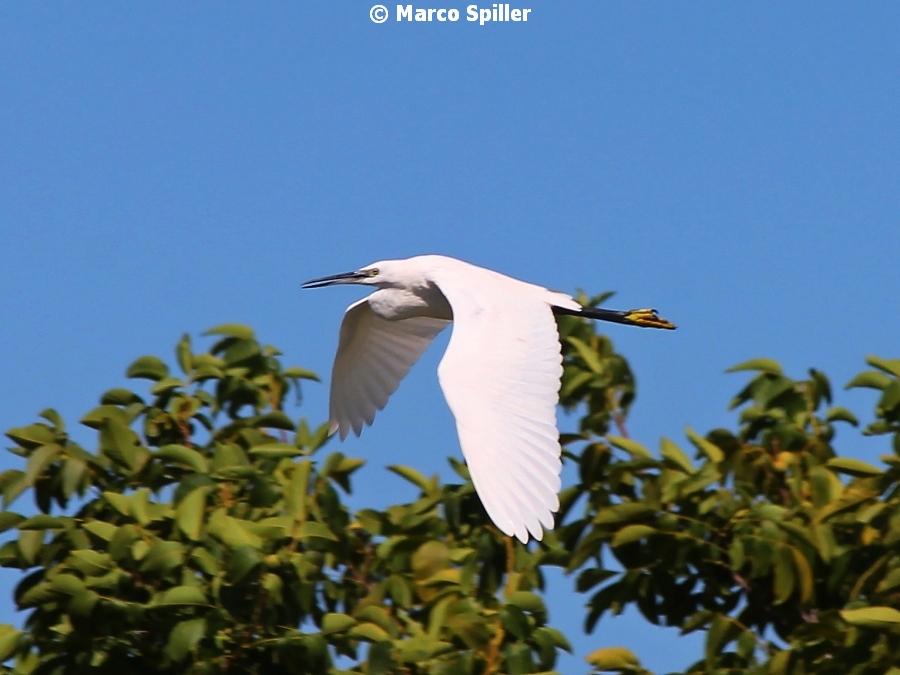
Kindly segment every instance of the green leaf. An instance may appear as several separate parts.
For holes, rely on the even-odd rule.
[[[421,545],[415,552],[412,557],[411,562],[413,573],[413,579],[418,580],[427,579],[439,571],[447,568],[450,564],[450,551],[445,543],[437,541],[428,541]]]
[[[691,442],[712,462],[717,464],[723,461],[724,455],[721,449],[711,442],[697,434],[692,428],[686,427],[685,433]]]
[[[193,368],[193,356],[191,346],[191,340],[189,334],[185,333],[176,345],[176,357],[182,371],[185,375],[189,375]]]
[[[459,585],[461,580],[461,570],[457,568],[442,569],[428,577],[421,580],[422,585],[426,587],[443,586],[448,584],[453,585]]]
[[[54,432],[46,425],[41,423],[37,423],[24,427],[12,428],[5,432],[5,435],[15,442],[23,447],[30,449],[44,445],[54,443],[55,439]]]
[[[270,459],[276,459],[296,457],[305,454],[294,446],[284,443],[275,442],[258,445],[249,450],[249,454],[255,456]]]
[[[51,586],[56,590],[69,595],[75,595],[85,590],[85,585],[83,581],[75,575],[67,574],[58,574],[50,580]]]
[[[611,542],[611,547],[617,547],[626,544],[635,542],[658,533],[658,530],[650,526],[637,524],[639,525],[628,525],[617,532],[614,536]]]
[[[455,598],[451,596],[445,596],[436,602],[431,609],[428,622],[428,633],[432,638],[439,638],[447,617],[448,610],[453,602],[455,602]],[[378,622],[381,627],[387,629],[388,627]]]
[[[19,637],[23,635],[23,631],[15,630],[12,625],[2,624],[0,627],[0,663],[4,662],[14,654],[18,646]]]
[[[339,613],[326,613],[323,617],[321,627],[323,634],[328,634],[344,632],[357,625],[357,620],[347,614]]]
[[[579,593],[583,593],[600,584],[610,578],[616,576],[616,572],[597,567],[589,567],[581,572],[578,577],[576,583],[576,589]]]
[[[151,387],[150,392],[155,395],[160,395],[166,392],[171,391],[180,387],[184,387],[185,383],[181,379],[174,377],[166,377],[161,379]]]
[[[200,588],[192,586],[177,586],[161,592],[151,603],[154,606],[196,605],[204,605],[208,604],[208,600]]]
[[[151,520],[149,510],[150,505],[149,502],[150,493],[149,488],[143,487],[135,491],[129,498],[131,502],[131,507],[132,513],[140,525],[147,525]]]
[[[65,425],[63,420],[58,411],[52,408],[47,408],[39,413],[39,416],[47,420],[52,424],[56,431],[61,432],[65,432]]]
[[[227,565],[227,574],[229,579],[234,582],[238,582],[262,562],[262,557],[255,547],[251,546],[241,546],[234,551]]]
[[[656,508],[640,502],[626,502],[599,509],[592,522],[598,524],[613,524],[636,520],[645,519],[654,516],[657,512]]]
[[[821,508],[840,497],[843,487],[840,481],[833,473],[822,466],[816,466],[809,470],[810,493],[813,498],[814,507]]]
[[[744,371],[755,371],[767,373],[774,375],[783,375],[783,371],[781,365],[775,360],[767,358],[755,358],[729,368],[724,372],[729,373]]]
[[[125,410],[117,405],[107,404],[103,404],[86,413],[79,421],[82,424],[91,428],[99,430],[107,419],[113,418],[119,421],[122,425],[128,426],[129,422],[129,417]]]
[[[26,519],[25,517],[17,513],[10,511],[5,511],[0,512],[0,532],[4,532],[15,526],[19,523]]]
[[[863,477],[881,475],[883,471],[872,465],[860,460],[848,458],[833,458],[826,461],[826,466],[838,472],[854,476]]]
[[[780,604],[786,602],[793,594],[796,582],[794,571],[794,562],[790,550],[787,546],[777,546],[774,562],[774,567],[773,588],[775,599],[775,604]]]
[[[234,550],[248,545],[255,549],[260,549],[263,544],[263,539],[253,532],[249,522],[228,516],[223,509],[217,509],[209,519],[207,528],[209,533]]]
[[[222,379],[225,375],[223,370],[217,366],[206,364],[208,365],[198,365],[193,371],[191,379],[195,382],[199,382],[210,379]]]
[[[1,473],[4,478],[2,491],[3,501],[3,509],[8,509],[11,504],[30,486],[26,479],[25,472],[14,469],[10,469]]]
[[[687,455],[673,442],[667,438],[661,438],[661,456],[666,459],[684,472],[690,474],[697,472]]]
[[[203,572],[212,577],[218,576],[221,569],[220,564],[220,559],[214,556],[205,548],[199,547],[195,547],[191,553],[191,558],[196,561]]]
[[[175,510],[176,523],[181,531],[190,539],[194,541],[199,541],[205,514],[206,498],[213,486],[202,486],[193,490],[181,500]]]
[[[900,379],[900,359],[883,359],[874,355],[870,355],[866,357],[866,362],[870,365],[896,377]]]
[[[18,538],[18,547],[23,559],[30,565],[34,564],[38,554],[43,546],[44,534],[44,530],[31,530],[20,532]]]
[[[827,412],[825,418],[828,422],[842,421],[847,422],[854,426],[858,426],[859,424],[858,420],[854,414],[844,407],[838,406],[830,408]]]
[[[394,662],[392,656],[393,646],[389,641],[377,640],[370,640],[374,643],[369,647],[365,671],[367,675],[389,675],[394,670]]]
[[[66,520],[59,518],[43,514],[39,514],[22,521],[17,525],[20,530],[35,530],[58,529],[64,529],[67,525]]]
[[[265,539],[272,540],[282,539],[288,537],[292,527],[293,523],[291,518],[284,516],[274,516],[250,523],[250,529],[257,534]]]
[[[283,411],[271,411],[254,419],[252,424],[256,428],[268,428],[289,431],[293,431],[297,428],[295,424]]]
[[[33,485],[36,479],[43,474],[45,468],[57,459],[62,449],[59,445],[45,445],[37,449],[29,456],[23,481],[28,485]]]
[[[465,463],[451,456],[446,457],[448,463],[456,474],[465,481],[471,481],[470,473]]]
[[[622,647],[608,647],[595,650],[586,657],[586,661],[599,671],[625,671],[632,670],[640,666],[639,660],[634,653],[627,649]]]
[[[812,602],[814,595],[814,575],[812,567],[806,557],[797,548],[791,547],[791,552],[799,583],[800,597],[801,603],[806,604]]]
[[[888,572],[885,576],[879,583],[875,592],[882,593],[893,590],[900,587],[900,568],[894,568]]]
[[[176,623],[170,633],[165,650],[167,655],[175,661],[179,662],[185,659],[195,649],[206,633],[207,627],[206,619],[196,618]]]
[[[44,582],[33,586],[16,598],[17,605],[20,609],[26,607],[35,607],[45,603],[59,600],[60,594],[54,589],[50,583]]]
[[[337,466],[332,469],[331,474],[348,474],[353,472],[364,465],[367,461],[361,458],[344,457],[337,465]]]
[[[516,591],[508,595],[506,599],[507,604],[513,605],[538,616],[546,616],[546,608],[543,601],[539,595],[529,591]]]
[[[323,539],[331,541],[336,541],[339,539],[324,525],[314,521],[307,521],[299,527],[296,534],[296,538],[300,539],[315,538]]]
[[[179,542],[158,540],[150,545],[146,555],[142,560],[140,567],[141,571],[166,573],[182,566],[184,561],[184,548]],[[146,542],[139,541],[138,544]]]
[[[255,333],[251,328],[245,325],[233,323],[227,323],[218,325],[203,332],[202,335],[206,336],[215,335],[221,335],[246,340],[255,340]]]
[[[857,375],[845,385],[845,389],[858,388],[870,388],[882,390],[888,386],[893,380],[883,373],[876,371],[863,371]]]
[[[372,623],[361,623],[350,629],[348,633],[349,637],[375,643],[390,640],[390,634],[382,628]]]
[[[705,649],[707,670],[713,670],[713,665],[716,661],[715,657],[733,640],[737,638],[741,630],[739,625],[727,615],[717,614],[713,620],[711,625],[707,632]]]
[[[729,556],[729,560],[733,569],[738,573],[746,562],[745,550],[743,542],[738,538],[734,538],[731,543],[728,550]]]
[[[432,483],[416,470],[402,465],[388,465],[387,469],[401,477],[420,488],[424,492],[429,492],[432,488]]]
[[[296,367],[290,367],[282,371],[282,376],[288,379],[304,379],[316,381],[321,381],[319,377],[312,371]]]
[[[260,355],[259,344],[253,340],[236,340],[226,348],[222,356],[226,366],[231,368],[247,364]]]
[[[139,470],[149,458],[149,451],[145,448],[139,446],[139,439],[136,433],[120,420],[110,416],[100,424],[100,444],[105,454],[118,463],[133,471]]]
[[[116,492],[107,491],[102,493],[103,498],[117,511],[123,515],[128,516],[132,516],[132,504],[131,500],[128,496],[120,494]]]
[[[396,638],[398,633],[397,626],[389,613],[382,607],[373,605],[369,605],[359,610],[355,613],[355,618],[362,623],[364,621],[376,624],[391,635],[391,637]],[[436,611],[432,607],[432,614]],[[452,601],[452,598],[448,598],[447,601]]]
[[[900,402],[900,380],[894,380],[885,388],[881,397],[878,403],[879,413],[880,415],[893,410]]]
[[[856,609],[841,610],[840,615],[846,622],[852,625],[874,627],[882,627],[886,624],[895,624],[900,623],[900,611],[891,607],[881,606],[873,606]]]
[[[97,551],[90,549],[73,550],[66,562],[68,566],[80,572],[86,576],[99,576],[104,574],[115,567],[115,564],[108,553]]]
[[[88,466],[86,462],[71,456],[63,463],[62,478],[62,485],[63,493],[67,499],[77,492],[81,495],[84,486],[83,481],[88,470]]]
[[[481,617],[473,612],[464,612],[452,615],[446,622],[446,626],[451,632],[456,634],[471,649],[479,650],[484,649],[489,642],[492,636],[492,630]]]
[[[162,360],[155,356],[148,355],[139,358],[132,363],[128,368],[126,372],[126,377],[131,378],[140,378],[158,381],[169,375],[169,371],[167,366]]]
[[[578,388],[596,379],[597,375],[589,370],[580,370],[576,371],[572,369],[567,369],[564,373],[562,381],[562,385],[559,394],[561,399],[573,394]]]
[[[84,523],[83,528],[92,534],[103,540],[108,542],[112,540],[119,528],[115,525],[110,523],[98,520],[93,520],[88,522]]]
[[[603,372],[603,364],[598,353],[585,343],[577,338],[572,336],[565,338],[567,342],[574,347],[579,356],[594,374]]]
[[[768,671],[770,675],[788,675],[789,671],[788,669],[793,651],[789,649],[777,651],[770,661]]]
[[[535,635],[544,634],[548,636],[551,641],[556,647],[564,650],[570,653],[574,653],[572,646],[569,641],[563,633],[557,629],[548,626],[544,626],[534,631]]]
[[[428,635],[419,635],[394,643],[397,647],[400,660],[401,662],[415,664],[430,660],[441,654],[454,650],[454,646],[450,643],[438,640]]]
[[[639,443],[628,438],[617,436],[606,436],[609,443],[618,448],[627,452],[636,458],[648,459],[652,459],[652,455],[649,450]]]
[[[510,675],[523,675],[531,673],[535,671],[532,655],[532,651],[530,645],[519,643],[512,643],[507,645],[504,651],[507,671]]]
[[[181,464],[190,468],[199,473],[208,473],[208,466],[206,458],[199,452],[186,446],[178,444],[168,444],[161,447],[153,453],[153,457],[162,460]]]
[[[119,406],[127,406],[136,403],[143,403],[143,399],[135,393],[125,388],[113,388],[105,392],[101,397],[100,402],[102,407],[106,405]]]

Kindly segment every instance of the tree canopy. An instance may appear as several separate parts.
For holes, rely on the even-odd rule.
[[[313,372],[283,365],[279,350],[261,343],[249,327],[225,324],[207,331],[213,344],[200,353],[186,334],[175,347],[176,368],[155,356],[140,357],[126,369],[137,390],[111,388],[79,422],[96,432],[96,446],[86,449],[71,439],[59,414],[48,407],[39,421],[6,431],[21,466],[1,473],[0,566],[22,570],[13,603],[28,614],[22,629],[0,626],[2,671],[25,674],[132,673],[398,673],[446,675],[552,672],[560,650],[570,650],[568,638],[553,625],[544,603],[544,570],[554,565],[575,576],[588,632],[633,605],[647,622],[685,632],[705,631],[705,649],[686,673],[900,674],[900,361],[868,356],[869,367],[847,385],[876,390],[874,416],[861,433],[885,435],[887,451],[878,467],[837,452],[836,439],[850,449],[858,421],[847,409],[832,405],[831,384],[819,370],[792,380],[773,359],[755,359],[734,367],[750,378],[729,405],[741,411],[735,430],[686,431],[686,444],[663,438],[656,453],[628,438],[625,423],[637,391],[629,363],[593,325],[575,317],[558,318],[565,359],[560,404],[581,414],[577,429],[562,434],[565,461],[577,464],[580,481],[562,491],[557,529],[525,547],[491,526],[460,460],[449,458],[459,480],[447,485],[408,466],[387,467],[419,490],[414,502],[352,512],[342,501],[364,459],[346,456],[327,444],[327,427],[290,416],[291,395]],[[637,655],[599,639],[585,670],[644,674]],[[37,515],[23,516],[11,507],[25,493],[32,495]]]

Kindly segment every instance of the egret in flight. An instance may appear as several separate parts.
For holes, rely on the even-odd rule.
[[[456,422],[460,444],[476,490],[490,518],[502,532],[527,543],[529,534],[538,540],[553,526],[553,513],[559,509],[561,450],[555,416],[562,369],[561,347],[554,314],[565,314],[644,327],[672,329],[676,327],[649,309],[622,311],[584,307],[569,296],[449,257],[427,254],[407,259],[378,262],[354,271],[310,280],[302,288],[315,288],[338,284],[374,285],[378,290],[347,307],[342,323],[332,376],[330,398],[330,431],[344,439],[351,430],[358,436],[365,425],[371,425],[378,410],[383,409],[405,375],[437,335],[452,322],[452,336],[438,368],[438,379]]]

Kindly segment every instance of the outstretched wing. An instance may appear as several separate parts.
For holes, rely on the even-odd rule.
[[[505,533],[527,543],[529,533],[540,541],[544,529],[553,528],[553,514],[559,507],[561,460],[556,415],[562,365],[559,337],[550,302],[572,303],[572,299],[499,275],[481,279],[447,272],[435,274],[434,282],[449,301],[454,316],[452,337],[438,370],[440,383],[457,424],[460,442],[476,490],[490,518]]]
[[[333,368],[330,398],[330,433],[338,431],[342,441],[352,429],[359,436],[364,424],[371,425],[377,411],[383,409],[402,379],[432,341],[450,321],[426,317],[417,317],[396,321],[386,321],[373,312],[367,300],[363,299],[348,307],[341,326],[339,344]]]

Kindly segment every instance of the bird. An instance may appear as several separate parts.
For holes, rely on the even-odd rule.
[[[527,544],[530,536],[539,541],[553,527],[561,481],[561,450],[556,415],[562,370],[561,344],[554,315],[571,315],[641,327],[676,328],[651,308],[626,311],[584,307],[568,295],[447,256],[423,255],[404,259],[379,261],[353,271],[305,281],[301,288],[317,288],[342,284],[370,285],[378,290],[347,307],[341,324],[330,389],[329,434],[338,434],[343,441],[351,431],[357,436],[369,425],[434,338],[452,323],[451,337],[438,369],[438,380],[455,421],[460,445],[476,492],[492,522],[505,534]]]

